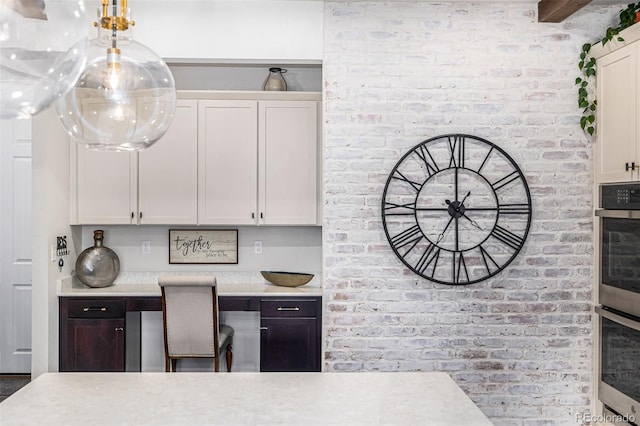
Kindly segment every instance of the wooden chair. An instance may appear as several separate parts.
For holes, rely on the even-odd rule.
[[[231,372],[232,358],[232,345],[234,329],[227,325],[219,325],[218,312],[218,300],[216,282],[216,278],[212,276],[195,275],[191,276],[179,275],[167,275],[158,277],[158,282],[162,292],[162,302],[165,356],[165,372],[176,371],[177,360],[187,358],[214,358],[215,372],[219,372],[219,358],[221,352],[226,351],[227,372]]]

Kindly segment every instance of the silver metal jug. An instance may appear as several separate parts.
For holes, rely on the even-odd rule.
[[[273,67],[269,69],[269,73],[263,85],[263,90],[268,91],[287,91],[287,84],[283,76],[283,74],[287,72],[287,70],[282,68],[277,67]]]
[[[94,246],[86,249],[78,256],[75,267],[75,272],[78,279],[87,286],[96,288],[105,287],[112,285],[119,273],[120,265],[119,259],[116,253],[109,248],[103,245],[104,234],[104,230],[94,230]]]

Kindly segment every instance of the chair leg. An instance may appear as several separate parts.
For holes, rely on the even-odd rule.
[[[232,346],[230,343],[227,347],[226,352],[226,358],[227,368],[227,372],[231,372],[232,363],[233,357],[232,350]]]
[[[176,372],[177,370],[177,360],[176,358],[172,358],[171,361],[171,368],[172,372]]]

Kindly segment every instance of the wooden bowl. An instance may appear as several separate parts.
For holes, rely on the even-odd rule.
[[[308,283],[315,276],[312,274],[289,272],[269,271],[261,271],[262,276],[271,283],[275,285],[287,287],[296,287],[301,286]]]

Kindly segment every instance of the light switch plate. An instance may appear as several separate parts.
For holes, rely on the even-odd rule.
[[[257,254],[262,254],[263,250],[263,244],[262,240],[258,240],[254,241],[254,253]]]

